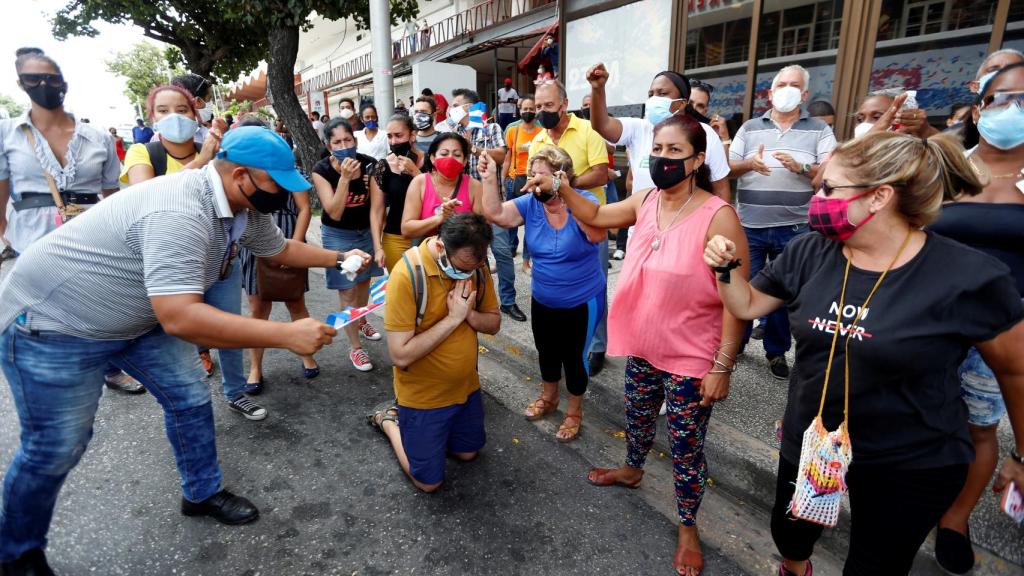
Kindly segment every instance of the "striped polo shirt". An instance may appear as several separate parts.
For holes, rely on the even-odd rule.
[[[729,160],[733,162],[753,158],[762,143],[766,147],[762,158],[772,171],[768,177],[752,170],[741,176],[737,183],[737,207],[742,226],[750,228],[763,228],[806,224],[809,201],[814,193],[809,176],[794,173],[773,157],[773,153],[782,152],[789,154],[800,164],[820,164],[824,158],[837,144],[831,128],[822,120],[809,117],[804,110],[800,118],[784,133],[772,118],[770,110],[763,115],[745,122],[737,132],[729,149]]]
[[[17,319],[30,329],[51,331],[82,338],[100,340],[125,340],[139,337],[158,325],[149,297],[180,294],[202,294],[219,279],[233,238],[258,256],[272,256],[284,250],[286,240],[270,216],[249,209],[233,215],[228,203],[220,176],[210,165],[201,170],[186,170],[135,185],[117,193],[36,242],[18,258],[15,267],[0,286],[0,329],[4,330]]]

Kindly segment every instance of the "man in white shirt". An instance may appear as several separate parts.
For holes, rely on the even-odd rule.
[[[518,104],[519,96],[516,90],[512,86],[512,82],[511,78],[505,78],[504,83],[504,87],[497,91],[498,97],[497,111],[498,115],[498,123],[503,131],[515,120],[515,116]]]
[[[325,143],[325,138],[323,133],[323,129],[324,125],[320,118],[320,113],[314,110],[309,113],[309,118],[312,126],[318,137],[322,143]]]
[[[652,149],[654,125],[673,114],[689,114],[688,102],[691,90],[689,82],[684,75],[673,71],[664,71],[655,76],[649,89],[644,118],[614,118],[608,115],[605,87],[609,74],[604,65],[600,63],[588,69],[587,77],[592,89],[591,96],[590,119],[594,129],[611,144],[627,147],[633,180],[633,194],[656,187],[649,173],[649,158]],[[711,192],[728,201],[732,200],[728,179],[730,169],[721,139],[713,128],[701,122],[707,138],[706,162],[711,172]]]

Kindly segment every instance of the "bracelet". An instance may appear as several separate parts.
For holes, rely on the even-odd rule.
[[[722,140],[722,144],[724,145],[728,145],[731,144],[732,140],[733,139],[725,139],[727,140]]]
[[[1020,455],[1014,447],[1010,453],[1010,458],[1019,464],[1024,465],[1024,457]]]
[[[556,198],[559,197],[559,190],[561,186],[562,182],[561,177],[557,175],[551,175],[551,181],[552,193]]]
[[[713,267],[713,270],[718,273],[718,281],[729,285],[731,279],[730,271],[741,266],[741,259],[736,259],[724,266]]]

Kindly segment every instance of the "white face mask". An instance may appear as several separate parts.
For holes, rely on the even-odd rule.
[[[212,104],[208,103],[204,107],[199,109],[198,111],[200,118],[203,123],[210,122],[213,116],[213,108]]]
[[[773,89],[771,93],[771,101],[773,109],[783,113],[787,113],[792,111],[798,107],[801,101],[802,95],[799,88],[792,86],[786,86]]]
[[[854,132],[854,137],[858,138],[864,135],[874,127],[874,124],[866,122],[862,122],[855,127]]]
[[[448,117],[450,121],[454,124],[458,124],[466,117],[468,113],[463,106],[453,106],[448,109]]]
[[[354,115],[354,111],[348,108],[343,108],[345,109],[341,109],[339,114],[341,118],[345,119],[346,120],[350,119]]]
[[[184,143],[192,140],[198,128],[198,124],[195,120],[176,113],[170,113],[155,124],[156,131],[162,138],[174,143]]]

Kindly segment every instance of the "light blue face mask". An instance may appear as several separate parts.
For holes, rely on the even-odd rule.
[[[978,94],[984,94],[987,84],[992,78],[999,70],[994,70],[981,77],[978,81],[978,88],[979,86]]]
[[[170,113],[155,124],[155,129],[163,139],[175,143],[183,143],[191,141],[198,129],[198,121],[176,113]]]
[[[993,110],[982,110],[978,124],[979,133],[985,141],[1001,150],[1009,150],[1024,144],[1024,109],[1018,104],[1011,104],[1008,106]]]
[[[652,125],[656,125],[665,119],[673,115],[671,107],[674,102],[680,101],[683,99],[673,99],[661,96],[652,96],[645,102],[645,117]]]
[[[462,271],[455,268],[451,263],[447,255],[447,250],[442,248],[443,253],[438,256],[438,263],[440,268],[449,278],[456,280],[464,280],[469,278],[473,275],[473,271]]]

